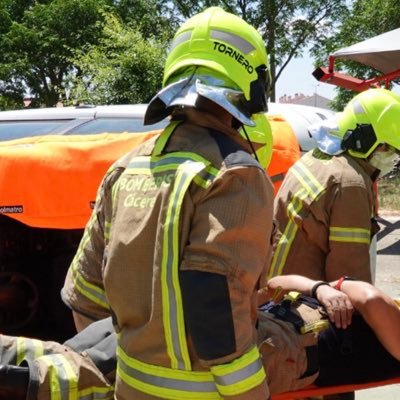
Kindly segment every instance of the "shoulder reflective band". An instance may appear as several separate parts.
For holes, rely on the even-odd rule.
[[[370,244],[370,230],[361,228],[350,227],[344,228],[346,227],[332,227],[332,225],[329,229],[330,233],[329,236],[329,240],[332,241],[352,243],[359,243]]]
[[[34,359],[39,357],[44,354],[43,343],[42,341],[36,339],[32,339],[23,337],[17,337],[17,345],[16,366],[20,365],[24,360],[29,359]]]

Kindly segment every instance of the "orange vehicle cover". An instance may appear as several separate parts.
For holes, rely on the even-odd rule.
[[[40,228],[69,229],[80,229],[84,227],[90,216],[98,187],[105,173],[111,164],[129,150],[155,135],[161,131],[152,131],[141,133],[108,133],[92,135],[46,135],[13,140],[0,143],[0,213],[17,220],[29,226]],[[281,182],[278,178],[284,175],[289,167],[300,157],[296,138],[291,127],[282,116],[269,116],[273,134],[273,153],[271,163],[267,171],[274,181],[276,191]]]
[[[295,134],[290,124],[286,121],[284,117],[280,115],[269,115],[268,118],[271,125],[273,138],[273,148],[271,161],[267,169],[267,173],[270,177],[274,185],[274,193],[276,195],[289,168],[301,157],[301,153],[299,144]]]
[[[114,161],[134,147],[158,133],[158,131],[143,133],[129,133],[63,136],[48,135],[19,139],[0,143],[0,213],[4,214],[30,226],[42,228],[71,229],[83,228],[90,217],[97,190],[102,178],[109,167]]]

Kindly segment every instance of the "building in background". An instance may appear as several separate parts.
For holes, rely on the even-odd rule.
[[[304,105],[323,108],[326,109],[331,109],[330,104],[331,100],[316,93],[309,95],[305,95],[302,93],[296,93],[293,95],[284,95],[279,98],[279,103],[286,103]]]

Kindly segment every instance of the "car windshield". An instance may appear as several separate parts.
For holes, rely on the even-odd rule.
[[[66,134],[68,135],[79,134],[94,134],[107,132],[111,133],[122,132],[141,132],[160,129],[164,128],[168,122],[165,120],[157,124],[145,126],[142,118],[97,118],[86,122],[67,131]]]
[[[0,141],[17,139],[25,137],[29,137],[43,135],[51,133],[58,130],[69,121],[63,120],[52,120],[48,121],[9,121],[0,123]]]

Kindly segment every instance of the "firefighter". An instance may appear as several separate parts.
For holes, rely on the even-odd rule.
[[[165,65],[163,87],[149,103],[145,116],[145,124],[152,124],[170,116],[170,123],[160,135],[133,150],[110,168],[99,189],[95,207],[67,276],[62,292],[63,299],[72,310],[79,329],[91,322],[112,314],[118,337],[117,356],[118,360],[115,393],[117,399],[188,399],[269,399],[269,391],[256,340],[256,292],[266,277],[266,268],[270,263],[273,197],[272,185],[257,157],[257,147],[240,135],[238,129],[256,125],[251,116],[267,111],[266,93],[269,79],[267,55],[262,38],[254,28],[241,19],[214,6],[193,17],[183,24],[174,37]]]
[[[388,173],[396,164],[400,147],[400,126],[398,122],[400,115],[400,97],[385,89],[371,89],[355,96],[341,113],[337,113],[333,119],[322,121],[320,125],[312,126],[310,131],[318,146],[305,155],[291,167],[275,200],[274,215],[278,223],[281,234],[268,276],[295,273],[319,280],[336,280],[342,275],[348,275],[364,281],[371,282],[371,274],[369,250],[371,239],[379,228],[375,220],[376,212],[374,186],[376,179]]]

